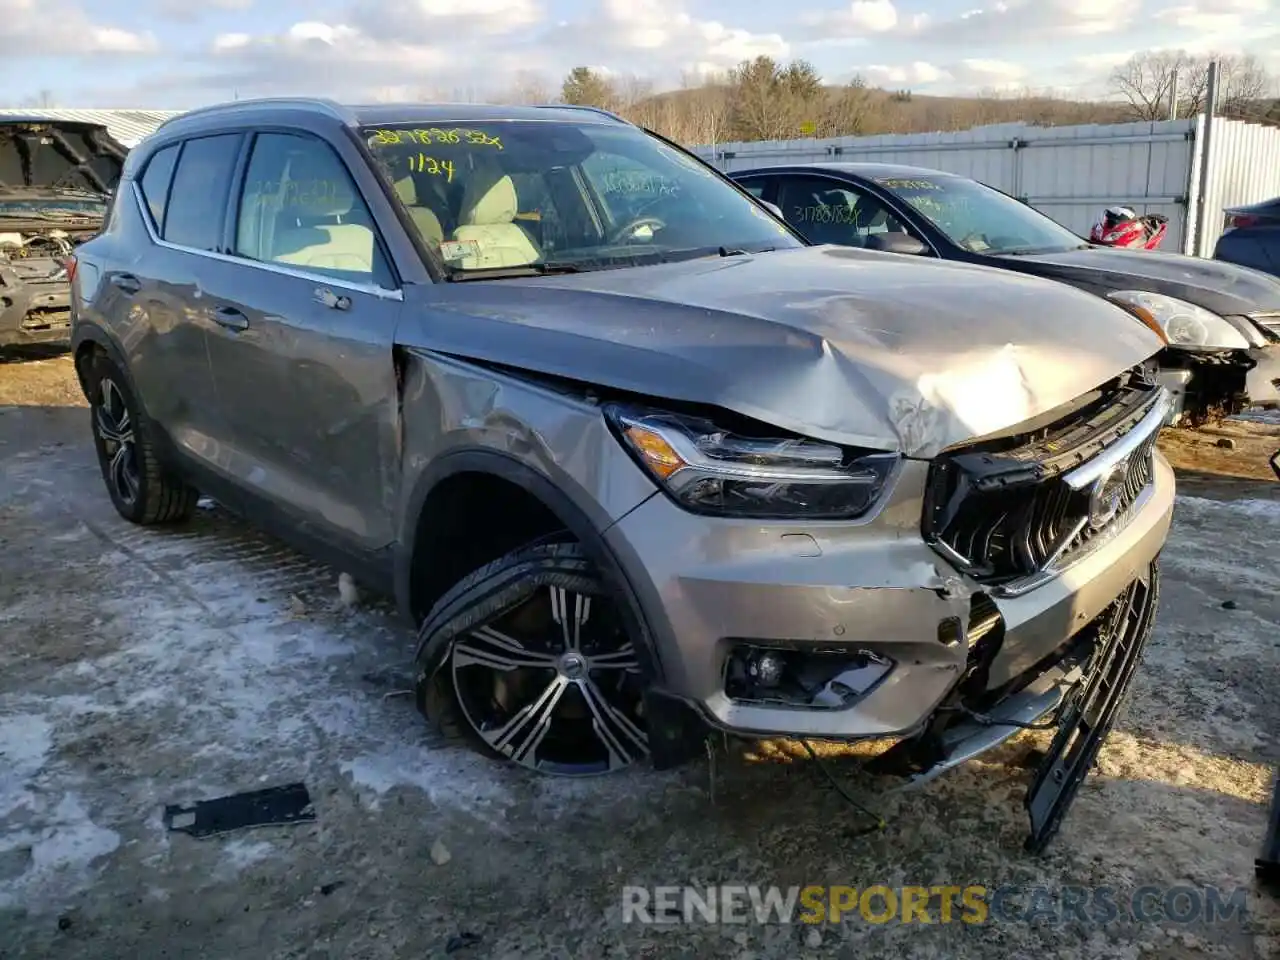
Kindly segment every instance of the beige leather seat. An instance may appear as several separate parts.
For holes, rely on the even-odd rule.
[[[428,244],[438,246],[444,239],[444,230],[436,213],[426,206],[419,205],[416,185],[412,175],[406,175],[393,184],[400,199],[405,205],[414,223],[422,237]]]
[[[514,184],[510,177],[494,167],[475,170],[470,176],[464,192],[458,226],[454,233],[455,240],[473,242],[475,252],[450,264],[461,269],[528,265],[539,260],[542,254],[530,237],[514,220],[518,210],[518,198]]]
[[[309,150],[291,158],[282,186],[283,200],[280,220],[272,240],[272,260],[284,264],[369,274],[373,272],[374,237],[363,202],[358,200],[346,172],[334,158],[323,151]]]

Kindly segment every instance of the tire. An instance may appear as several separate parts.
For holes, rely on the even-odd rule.
[[[199,493],[162,462],[157,453],[153,425],[141,410],[120,370],[107,358],[99,356],[92,363],[89,393],[91,427],[100,468],[109,495],[117,511],[125,519],[138,525],[155,525],[184,521],[194,513]]]
[[[579,544],[538,542],[518,549],[467,575],[443,595],[424,620],[419,631],[417,684],[420,709],[439,734],[468,741],[486,755],[506,759],[538,772],[567,776],[587,776],[618,771],[642,761],[650,754],[642,704],[647,679],[609,588]]]

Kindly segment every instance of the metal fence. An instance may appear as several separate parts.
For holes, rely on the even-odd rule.
[[[1122,204],[1144,213],[1160,213],[1170,218],[1166,249],[1210,256],[1223,228],[1222,207],[1258,201],[1280,194],[1280,129],[1215,118],[1210,140],[1210,176],[1200,219],[1200,175],[1204,138],[1204,117],[1185,120],[1046,128],[1016,123],[987,126],[959,132],[717,144],[695,147],[695,152],[727,172],[761,166],[828,161],[892,162],[944,170],[980,180],[1022,199],[1075,232],[1086,236],[1104,206]]]

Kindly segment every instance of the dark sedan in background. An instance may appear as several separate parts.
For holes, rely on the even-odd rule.
[[[1250,403],[1280,404],[1280,280],[1233,264],[1169,253],[1115,249],[1094,245],[1012,196],[968,178],[930,169],[881,163],[817,163],[733,171],[730,176],[756,197],[780,208],[785,219],[811,242],[836,244],[979,264],[1058,280],[1116,302],[1162,334],[1170,346],[1159,355],[1156,375],[1175,397],[1174,420],[1185,410],[1196,420],[1210,413],[1233,413]]]
[[[1214,259],[1266,272],[1273,275],[1280,275],[1280,196],[1260,203],[1225,209],[1225,231],[1216,244]]]

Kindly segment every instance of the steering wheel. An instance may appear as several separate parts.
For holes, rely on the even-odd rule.
[[[655,230],[660,230],[666,227],[666,222],[658,217],[650,215],[642,215],[634,218],[613,232],[609,238],[609,244],[621,244],[631,237],[643,226],[649,226]]]

